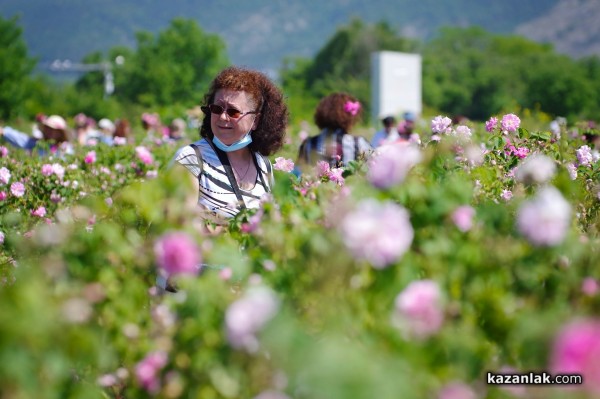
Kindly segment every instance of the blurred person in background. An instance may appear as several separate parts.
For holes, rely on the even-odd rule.
[[[40,117],[39,128],[43,137],[39,138],[34,137],[8,126],[0,126],[0,137],[11,145],[31,152],[36,151],[38,155],[55,155],[60,156],[73,153],[73,148],[69,140],[66,121],[60,116],[56,115],[52,115],[48,117]]]
[[[396,119],[392,116],[388,116],[382,119],[383,128],[375,133],[371,141],[371,147],[376,148],[383,144],[387,142],[394,141],[398,140],[400,136],[398,132],[395,128],[396,123]]]
[[[122,119],[117,119],[115,125],[115,129],[113,137],[113,141],[115,145],[135,144],[134,138],[131,133],[131,127],[129,122],[127,119],[121,118]]]
[[[360,102],[349,93],[337,92],[324,97],[317,106],[314,116],[315,125],[321,130],[318,135],[310,137],[303,141],[299,149],[297,166],[301,169],[307,165],[316,165],[318,161],[327,161],[331,167],[345,166],[351,161],[358,159],[371,151],[372,147],[366,139],[360,136],[355,136],[350,133],[355,124],[360,120],[362,108]]]

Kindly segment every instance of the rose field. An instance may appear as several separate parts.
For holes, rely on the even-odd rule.
[[[260,399],[407,398],[471,399],[482,398],[600,398],[600,154],[585,137],[599,132],[579,124],[563,126],[560,132],[529,128],[516,114],[502,114],[483,122],[454,125],[444,115],[431,118],[412,142],[379,147],[371,156],[344,169],[332,169],[324,162],[298,176],[293,171],[299,140],[295,132],[281,153],[271,157],[275,170],[275,190],[258,211],[243,211],[222,233],[206,234],[188,172],[169,163],[180,144],[160,144],[81,147],[63,158],[31,156],[6,144],[0,148],[0,390],[1,398],[256,398]],[[489,384],[488,374],[539,373],[581,375],[582,384]],[[155,285],[158,276],[171,276],[178,292],[164,292]]]

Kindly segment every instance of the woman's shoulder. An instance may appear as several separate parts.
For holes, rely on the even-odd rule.
[[[174,158],[176,162],[182,163],[181,161],[189,158],[193,158],[197,159],[196,151],[193,146],[196,146],[202,153],[206,149],[211,147],[204,138],[197,141],[187,145],[179,148],[176,152]]]

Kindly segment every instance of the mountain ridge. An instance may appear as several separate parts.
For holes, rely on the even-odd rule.
[[[166,2],[151,0],[89,0],[85,3],[78,0],[4,0],[0,8],[0,14],[5,18],[20,14],[20,22],[31,55],[38,57],[40,62],[50,62],[55,59],[69,59],[76,61],[94,51],[103,51],[118,45],[135,47],[135,32],[146,31],[154,33],[166,28],[173,18],[182,17],[196,20],[205,32],[219,34],[227,44],[229,55],[233,63],[264,70],[277,70],[285,57],[312,57],[341,24],[346,24],[355,16],[368,23],[385,21],[398,32],[409,37],[426,40],[434,36],[440,27],[479,25],[492,32],[502,34],[520,34],[537,41],[553,43],[557,51],[576,57],[600,53],[600,42],[592,18],[586,20],[589,27],[578,23],[584,15],[600,15],[600,2],[593,0],[505,0],[501,2],[493,0],[455,0],[450,4],[440,0],[373,0],[367,4],[360,0],[331,0],[327,2],[293,2],[261,0],[227,3],[213,1],[173,0]]]

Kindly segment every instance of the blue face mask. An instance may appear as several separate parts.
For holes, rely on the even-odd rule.
[[[251,142],[252,144],[251,129],[246,135],[236,142],[230,145],[226,145],[215,136],[213,136],[213,142],[215,146],[225,152],[230,152],[238,150],[247,147]]]

